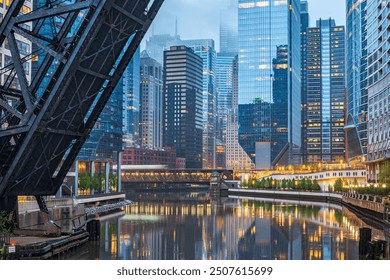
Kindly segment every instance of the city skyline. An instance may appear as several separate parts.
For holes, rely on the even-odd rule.
[[[217,53],[220,47],[219,36],[220,11],[227,8],[232,0],[215,0],[211,1],[201,0],[196,1],[184,0],[169,0],[164,3],[155,20],[146,35],[141,47],[143,50],[145,47],[145,41],[154,34],[169,34],[173,35],[177,32],[183,39],[214,39]],[[316,22],[319,18],[326,19],[331,18],[335,20],[337,25],[346,25],[345,5],[345,1],[335,0],[322,1],[320,0],[307,0],[309,5],[310,22],[310,26],[315,26]],[[193,28],[195,22],[197,27]]]

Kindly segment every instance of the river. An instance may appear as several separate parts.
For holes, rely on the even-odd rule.
[[[286,260],[359,260],[359,228],[370,226],[346,208],[339,205],[331,205],[323,203],[310,203],[302,204],[292,201],[266,201],[243,198],[214,200],[206,193],[185,193],[135,194],[128,196],[135,203],[127,207],[123,213],[111,218],[101,218],[101,237],[99,242],[92,242],[67,257],[67,259],[112,259],[135,260]],[[387,238],[382,230],[372,227],[372,239],[384,240]]]

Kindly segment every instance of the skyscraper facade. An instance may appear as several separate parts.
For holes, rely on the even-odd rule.
[[[365,160],[367,155],[367,128],[368,106],[367,83],[367,52],[366,7],[367,0],[346,0],[346,7],[347,16],[346,29],[346,64],[347,110],[348,114],[346,122],[347,154],[349,161],[354,160]]]
[[[390,46],[389,48],[390,38],[389,34],[390,26],[389,16],[390,10],[390,1],[367,0],[366,12],[367,24],[367,76],[368,98],[368,147],[367,151],[368,155],[368,180],[372,182],[378,182],[380,172],[383,167],[390,164],[390,67]]]
[[[162,66],[163,64],[164,54],[164,50],[168,50],[171,46],[180,45],[181,41],[180,36],[176,35],[172,36],[168,34],[156,34],[158,35],[153,35],[147,40],[146,41],[146,51],[148,52],[149,56],[157,60]]]
[[[202,154],[203,162],[203,168],[207,169],[211,169],[215,168],[216,135],[216,130],[217,120],[216,116],[217,106],[216,72],[216,54],[214,40],[210,39],[201,39],[199,40],[183,40],[182,43],[188,47],[192,48],[195,54],[201,57],[203,62],[203,77],[202,81],[203,89],[203,156]]]
[[[147,51],[143,51],[141,54],[141,58],[140,62],[141,66],[140,99],[141,100],[140,113],[140,143],[142,148],[155,149],[160,149],[163,147],[162,138],[162,105],[163,83],[163,74],[162,65],[148,55]]]
[[[185,46],[172,46],[170,49],[164,52],[164,85],[163,108],[163,142],[165,147],[174,147],[177,153],[177,157],[186,158],[186,168],[202,168],[202,131],[203,127],[202,110],[202,80],[203,60],[192,49]]]
[[[217,110],[216,114],[217,118],[216,135],[217,139],[226,144],[226,140],[227,120],[229,111],[233,106],[232,102],[233,94],[233,63],[235,56],[231,56],[227,54],[219,53],[218,52],[216,62],[216,81],[217,95],[216,106]]]
[[[139,123],[140,101],[140,48],[138,48],[125,71],[122,77],[123,97],[123,137],[124,145],[127,147],[140,146],[139,135]]]
[[[306,97],[307,97],[306,91],[307,87],[307,30],[310,25],[310,20],[308,6],[308,1],[301,1],[301,122],[302,126],[301,133],[302,137],[301,138],[302,142],[301,143],[302,158],[303,162],[306,162],[306,157],[304,153],[307,148],[307,136],[306,134],[308,125],[307,110],[307,101]]]
[[[305,146],[304,155],[305,161],[312,163],[321,162],[339,162],[345,160],[345,145],[344,122],[345,116],[344,107],[345,85],[345,28],[342,26],[336,26],[335,21],[331,19],[324,20],[319,19],[316,26],[307,30],[307,63],[305,67],[307,68],[307,86],[305,90],[307,127],[305,127],[306,131],[307,143]]]
[[[288,163],[299,163],[299,148],[301,144],[301,117],[300,108],[301,104],[300,63],[300,0],[274,0],[257,2],[246,0],[238,0],[238,26],[239,58],[238,93],[238,101],[239,143],[258,168],[269,168],[273,165]],[[272,112],[275,100],[280,100],[287,113],[283,115],[279,115]],[[283,83],[284,91],[280,88],[275,88],[275,74],[278,80]],[[279,138],[271,136],[277,130]],[[279,62],[285,59],[285,63]],[[249,114],[250,110],[256,110]],[[285,48],[284,52],[280,51]],[[282,59],[283,55],[287,56]]]
[[[226,140],[226,169],[243,170],[250,170],[255,168],[254,164],[251,159],[243,149],[239,143],[238,138],[238,55],[236,55],[233,61],[232,76],[232,107],[228,110],[227,115]]]
[[[238,52],[238,17],[237,4],[238,6],[237,0],[230,0],[229,6],[226,8],[221,10],[220,15],[220,28],[219,32],[220,38],[220,54],[229,54],[234,57]]]

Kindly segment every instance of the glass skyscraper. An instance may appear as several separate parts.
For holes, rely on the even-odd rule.
[[[239,125],[239,143],[250,157],[259,169],[265,169],[278,164],[284,165],[286,164],[301,163],[298,154],[301,143],[301,90],[300,77],[301,73],[300,52],[300,0],[272,0],[260,1],[238,0],[238,33],[239,51],[238,99],[239,109],[238,117]],[[277,114],[275,110],[276,106],[285,110],[285,114]]]
[[[148,55],[147,51],[145,49],[141,54],[141,72],[140,95],[141,104],[140,109],[140,142],[142,148],[155,149],[163,149],[162,136],[162,114],[163,76],[163,70],[162,65]]]
[[[164,50],[168,50],[171,46],[179,45],[181,44],[181,40],[179,35],[175,34],[175,36],[172,36],[168,34],[156,34],[158,35],[154,35],[150,36],[148,40],[146,40],[146,50],[151,58],[155,59],[156,60],[162,65],[163,65],[164,54]]]
[[[225,54],[229,54],[234,57],[237,53],[238,49],[238,40],[237,42],[238,34],[238,23],[237,0],[230,0],[229,6],[225,9],[221,10],[220,15],[220,53]]]
[[[217,56],[216,69],[216,74],[217,100],[217,133],[217,138],[226,144],[226,137],[227,123],[228,113],[231,108],[232,110],[233,102],[233,62],[236,56],[230,56],[219,53]]]
[[[336,26],[335,21],[331,19],[317,21],[317,26],[307,30],[307,46],[306,65],[303,67],[307,69],[305,94],[306,106],[304,107],[306,119],[305,133],[306,139],[303,152],[305,162],[315,163],[318,162],[331,162],[338,163],[345,160],[345,144],[344,121],[345,117],[344,106],[345,84],[345,28],[342,26]]]
[[[138,146],[140,145],[139,138],[139,123],[140,101],[140,48],[138,48],[125,71],[122,77],[123,93],[123,135],[124,145],[127,147]]]
[[[216,133],[216,119],[217,101],[216,78],[216,54],[214,40],[210,39],[198,39],[194,40],[182,40],[182,44],[192,49],[194,53],[202,58],[203,64],[203,78],[202,82],[203,88],[203,157],[203,168],[207,169],[211,169],[215,168]]]
[[[367,52],[366,9],[366,0],[346,0],[347,21],[346,30],[346,67],[347,109],[348,114],[346,126],[347,146],[347,152],[348,160],[364,160],[367,154],[367,128],[368,106],[367,81]]]
[[[367,150],[368,162],[368,180],[372,182],[377,182],[381,169],[386,166],[390,165],[390,51],[390,35],[389,37],[390,23],[389,17],[390,11],[390,1],[367,0],[366,14],[367,22],[367,78],[368,100],[368,146]]]
[[[301,132],[302,138],[301,136],[302,142],[301,146],[303,151],[305,151],[307,144],[307,140],[306,129],[308,125],[307,110],[307,101],[306,97],[307,97],[306,91],[307,85],[307,30],[310,24],[310,20],[308,8],[308,1],[301,1],[301,121],[302,127]],[[303,162],[307,161],[303,153],[303,155]]]
[[[226,169],[243,170],[249,170],[254,169],[254,163],[244,150],[239,143],[238,138],[238,55],[236,55],[233,61],[232,86],[232,107],[228,110],[227,114],[226,137]]]

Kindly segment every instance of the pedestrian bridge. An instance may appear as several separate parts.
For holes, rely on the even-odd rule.
[[[147,170],[140,169],[138,170],[122,170],[121,174],[122,182],[124,185],[132,183],[154,183],[177,184],[210,184],[210,179],[212,174],[216,172],[222,174],[222,180],[233,180],[233,170],[212,170],[190,169],[173,169],[151,170]]]

